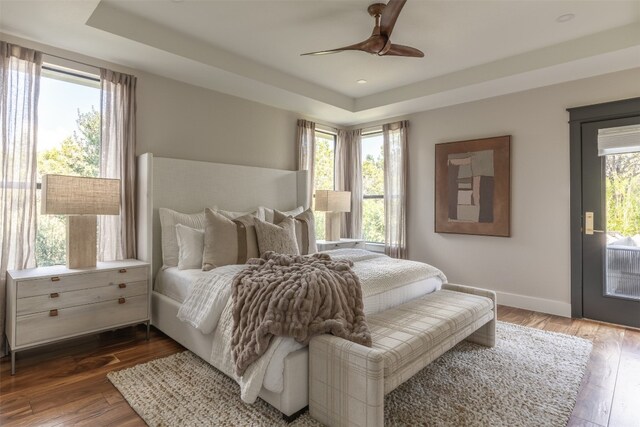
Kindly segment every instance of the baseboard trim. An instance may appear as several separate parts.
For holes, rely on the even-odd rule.
[[[552,300],[528,296],[496,291],[497,299],[498,304],[518,308],[530,310],[570,318],[571,316],[571,304]]]

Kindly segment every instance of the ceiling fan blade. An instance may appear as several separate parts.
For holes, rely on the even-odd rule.
[[[351,45],[339,48],[328,50],[314,52],[304,53],[300,56],[315,55],[321,55],[337,53],[344,51],[361,51],[366,52],[372,54],[378,54],[385,45],[386,39],[380,36],[373,36],[361,42]]]
[[[406,2],[406,0],[389,0],[386,6],[382,12],[380,23],[380,34],[389,38],[394,28],[396,22],[400,13]]]
[[[395,56],[416,57],[424,57],[424,53],[421,51],[413,47],[396,44],[391,44],[389,50],[385,53],[380,56]]]

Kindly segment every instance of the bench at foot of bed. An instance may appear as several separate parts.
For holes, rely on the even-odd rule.
[[[309,408],[311,416],[327,426],[384,426],[384,396],[406,381],[438,357],[464,339],[490,347],[495,346],[496,310],[496,297],[494,292],[462,285],[446,284],[440,290],[377,314],[367,317],[374,345],[370,348],[330,335],[322,335],[312,339],[309,348]]]

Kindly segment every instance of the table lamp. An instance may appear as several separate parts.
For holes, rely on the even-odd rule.
[[[67,259],[66,266],[71,269],[78,268],[95,267],[97,255],[97,215],[120,215],[120,179],[95,178],[59,175],[44,175],[42,179],[41,214],[58,214],[67,215]]]
[[[346,212],[350,212],[351,202],[351,193],[346,191],[317,190],[315,193],[315,211],[325,211],[325,240],[330,241],[339,241],[341,236],[340,213]]]

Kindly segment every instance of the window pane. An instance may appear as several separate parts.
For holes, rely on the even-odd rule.
[[[362,138],[362,163],[363,195],[384,195],[384,147],[382,134],[375,134],[370,136],[366,136]]]
[[[38,112],[38,148],[37,171],[39,182],[43,174],[59,174],[85,176],[98,176],[100,164],[100,116],[99,112],[100,94],[98,83],[86,79],[78,80],[65,75],[55,78],[56,73],[48,72],[46,76],[41,76]],[[36,258],[38,266],[65,264],[66,254],[66,244],[65,215],[40,215],[40,191],[38,191],[38,210],[36,244]]]
[[[363,199],[363,238],[369,242],[384,243],[385,238],[384,227],[384,199]]]
[[[363,201],[363,238],[369,242],[384,243],[384,146],[382,133],[370,135],[362,137],[362,168],[363,194],[365,198]],[[377,196],[377,198],[366,198],[366,196]]]
[[[332,135],[316,132],[315,144],[314,190],[334,190],[334,161],[335,137]],[[325,212],[314,212],[316,229],[316,235],[318,239],[324,239],[325,233]]]

